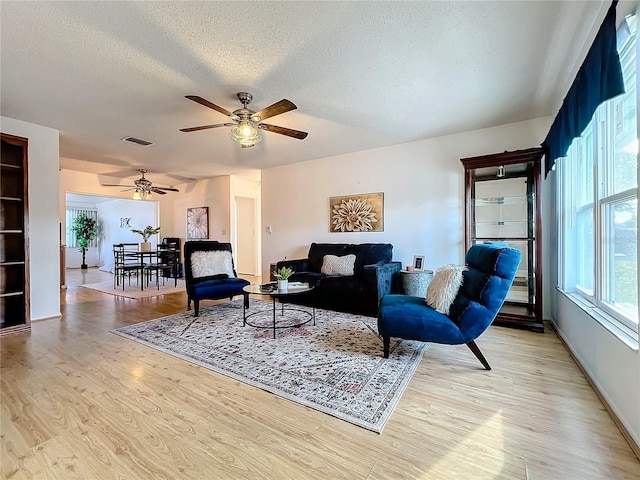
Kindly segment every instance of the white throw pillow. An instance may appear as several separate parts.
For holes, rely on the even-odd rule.
[[[226,274],[230,277],[235,277],[233,269],[232,256],[230,251],[198,251],[191,254],[191,263],[192,277],[197,278],[222,274]]]
[[[350,254],[341,257],[333,255],[325,255],[323,258],[323,264],[320,272],[326,275],[343,276],[347,276],[354,275],[354,268],[356,257],[354,254]]]
[[[448,315],[451,306],[463,281],[463,277],[462,273],[465,269],[465,267],[453,265],[447,265],[437,269],[431,282],[427,288],[426,301],[427,305],[439,312]]]

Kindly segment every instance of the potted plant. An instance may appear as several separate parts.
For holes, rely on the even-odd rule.
[[[83,214],[79,214],[74,220],[71,229],[76,234],[77,245],[82,253],[82,262],[81,269],[87,269],[86,259],[85,261],[86,252],[92,240],[96,239],[97,233],[97,221]]]
[[[278,270],[273,270],[273,275],[277,280],[279,290],[288,290],[288,280],[295,272],[291,268],[283,266]]]
[[[138,233],[143,237],[143,241],[140,245],[140,251],[151,251],[151,243],[148,241],[151,236],[156,234],[160,231],[160,227],[155,228],[149,225],[143,230],[133,229],[130,230],[134,233]]]

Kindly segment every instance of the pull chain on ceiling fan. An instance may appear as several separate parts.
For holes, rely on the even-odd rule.
[[[298,108],[291,101],[284,99],[257,112],[251,110],[246,107],[254,97],[249,92],[240,92],[236,94],[244,107],[231,112],[198,96],[188,95],[186,98],[219,112],[231,118],[236,123],[224,123],[179,129],[183,132],[190,132],[221,127],[232,127],[229,133],[230,137],[244,148],[250,148],[262,140],[262,130],[288,136],[302,140],[307,137],[308,133],[283,127],[262,123],[263,120]]]
[[[150,200],[153,198],[153,193],[164,195],[167,191],[178,192],[180,191],[174,188],[153,186],[152,182],[144,177],[148,170],[146,169],[138,169],[142,176],[138,179],[134,181],[134,185],[106,184],[102,186],[112,186],[125,187],[124,191],[134,190],[133,197],[134,200],[139,200],[143,199]]]

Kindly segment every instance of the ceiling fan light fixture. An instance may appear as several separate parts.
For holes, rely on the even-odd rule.
[[[253,146],[262,140],[262,135],[255,123],[249,120],[241,120],[238,124],[231,128],[229,136],[237,143],[246,148]]]
[[[147,189],[143,188],[136,188],[133,194],[133,200],[151,200],[153,199],[153,195],[151,191]]]

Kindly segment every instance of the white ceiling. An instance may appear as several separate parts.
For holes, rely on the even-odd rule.
[[[0,1],[1,44],[0,113],[5,116],[60,130],[61,167],[119,177],[139,178],[135,168],[147,168],[150,180],[171,186],[195,178],[203,178],[342,154],[555,114],[577,68],[586,39],[610,2],[578,1],[305,2],[102,2]],[[285,97],[295,103],[299,109],[269,119],[267,123],[310,132],[304,141],[264,131],[264,140],[252,149],[242,149],[229,138],[227,127],[183,134],[179,128],[227,122],[228,117],[184,98],[186,94],[200,96],[231,111],[241,107],[235,93],[246,90],[255,96],[250,108],[257,111]],[[151,147],[143,147],[120,141],[129,135],[156,143]]]

